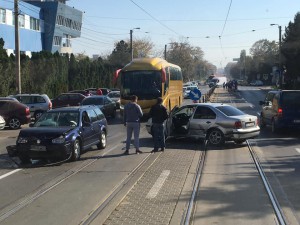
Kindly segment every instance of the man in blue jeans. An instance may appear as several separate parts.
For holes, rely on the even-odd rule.
[[[139,148],[139,142],[140,124],[140,120],[143,115],[141,108],[137,103],[138,98],[136,95],[132,95],[134,96],[131,96],[131,102],[125,105],[124,110],[123,120],[124,124],[127,128],[127,129],[126,149],[124,154],[129,154],[130,143],[131,141],[132,133],[134,133],[134,143],[136,150],[136,154],[142,153]]]
[[[161,99],[163,98],[159,97],[157,99],[157,104],[151,107],[149,114],[149,115],[152,119],[152,133],[154,141],[154,150],[153,148],[152,152],[158,152],[158,149],[161,148],[161,152],[165,150],[165,143],[164,126],[164,122],[168,117],[168,115],[166,107],[162,105],[163,100]]]

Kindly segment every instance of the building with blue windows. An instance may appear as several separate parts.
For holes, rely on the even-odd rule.
[[[62,54],[67,53],[72,53],[72,47],[71,42],[72,38],[80,37],[82,24],[82,12],[67,5],[66,5],[64,0],[29,0],[25,1],[19,1],[19,29],[20,51],[31,57],[31,52],[38,52],[43,50],[48,51],[53,53],[57,51]],[[14,15],[14,2],[12,1],[0,0],[0,38],[3,38],[5,43],[4,47],[9,55],[15,51],[15,38]]]

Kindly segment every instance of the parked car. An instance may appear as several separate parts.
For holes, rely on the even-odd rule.
[[[234,107],[226,104],[218,103],[198,103],[196,104],[190,104],[179,107],[175,107],[171,112],[169,117],[166,121],[165,132],[166,136],[177,137],[191,137],[203,139],[207,139],[210,144],[215,145],[220,145],[227,141],[233,141],[239,145],[248,139],[254,138],[258,136],[260,132],[260,128],[258,124],[258,120],[257,116],[249,115]],[[152,125],[150,119],[146,125],[147,130],[151,135]]]
[[[52,107],[54,108],[70,106],[79,106],[84,98],[86,98],[87,97],[79,93],[63,93],[56,97],[57,98],[52,99]]]
[[[90,96],[93,94],[89,91],[91,90],[85,89],[87,90],[74,90],[67,92],[70,93],[79,93],[85,96]]]
[[[5,128],[5,124],[6,124],[4,119],[0,114],[0,130],[1,130]]]
[[[109,92],[107,96],[111,99],[116,103],[116,108],[119,109],[120,109],[120,91],[112,91],[110,92]]]
[[[16,98],[11,95],[7,97],[0,97],[0,100],[11,100],[18,101]]]
[[[20,102],[28,106],[30,110],[31,116],[32,118],[37,119],[45,112],[50,109],[52,109],[52,103],[49,97],[45,94],[19,94],[12,96],[15,98]]]
[[[249,83],[251,84],[249,85],[254,86],[263,86],[263,82],[260,80],[255,80]]]
[[[29,107],[24,104],[14,100],[0,100],[0,114],[4,119],[6,123],[6,126],[8,126],[12,129],[19,129],[22,125],[27,124],[31,122],[31,117]]]
[[[300,98],[300,90],[275,90],[273,91],[269,91],[266,95],[265,100],[258,102],[262,107],[260,122],[260,126],[263,127],[270,124],[272,128],[272,132],[276,132],[282,130],[286,128],[300,128],[300,102],[296,101]]]
[[[80,106],[76,107],[68,107],[53,109],[48,111],[41,116],[31,127],[20,130],[17,140],[14,155],[18,156],[23,163],[29,163],[31,159],[37,159],[64,160],[70,160],[75,161],[79,159],[82,152],[89,149],[91,146],[96,145],[98,149],[102,149],[106,147],[107,135],[107,122],[104,115],[98,107],[92,106]]]
[[[106,95],[97,95],[95,96],[91,96],[86,98],[82,101],[81,105],[94,105],[99,107],[106,117],[110,117],[115,118],[116,114],[116,103]]]

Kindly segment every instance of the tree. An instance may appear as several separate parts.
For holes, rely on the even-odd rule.
[[[282,43],[281,50],[282,54],[285,58],[284,62],[286,66],[287,72],[287,77],[284,78],[289,81],[292,84],[290,88],[295,88],[299,89],[300,85],[295,82],[291,82],[297,80],[300,76],[300,63],[299,65],[300,59],[300,13],[295,14],[294,22],[289,23],[288,27],[286,27],[285,32]]]

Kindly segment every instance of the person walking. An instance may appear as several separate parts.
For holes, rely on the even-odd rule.
[[[124,154],[129,154],[129,150],[132,136],[132,133],[134,133],[134,143],[136,150],[136,154],[142,153],[139,148],[139,142],[140,124],[140,120],[143,115],[141,108],[137,103],[138,98],[136,95],[132,95],[134,96],[131,96],[131,102],[127,103],[124,108],[124,113],[123,118],[124,126],[126,126],[127,130],[126,149]]]
[[[165,143],[164,126],[164,122],[168,117],[168,115],[166,107],[162,105],[163,99],[160,97],[157,98],[157,103],[151,107],[149,114],[150,118],[152,118],[152,129],[153,127],[152,133],[154,141],[154,150],[153,148],[152,152],[158,152],[158,149],[161,148],[161,152],[165,150]]]

